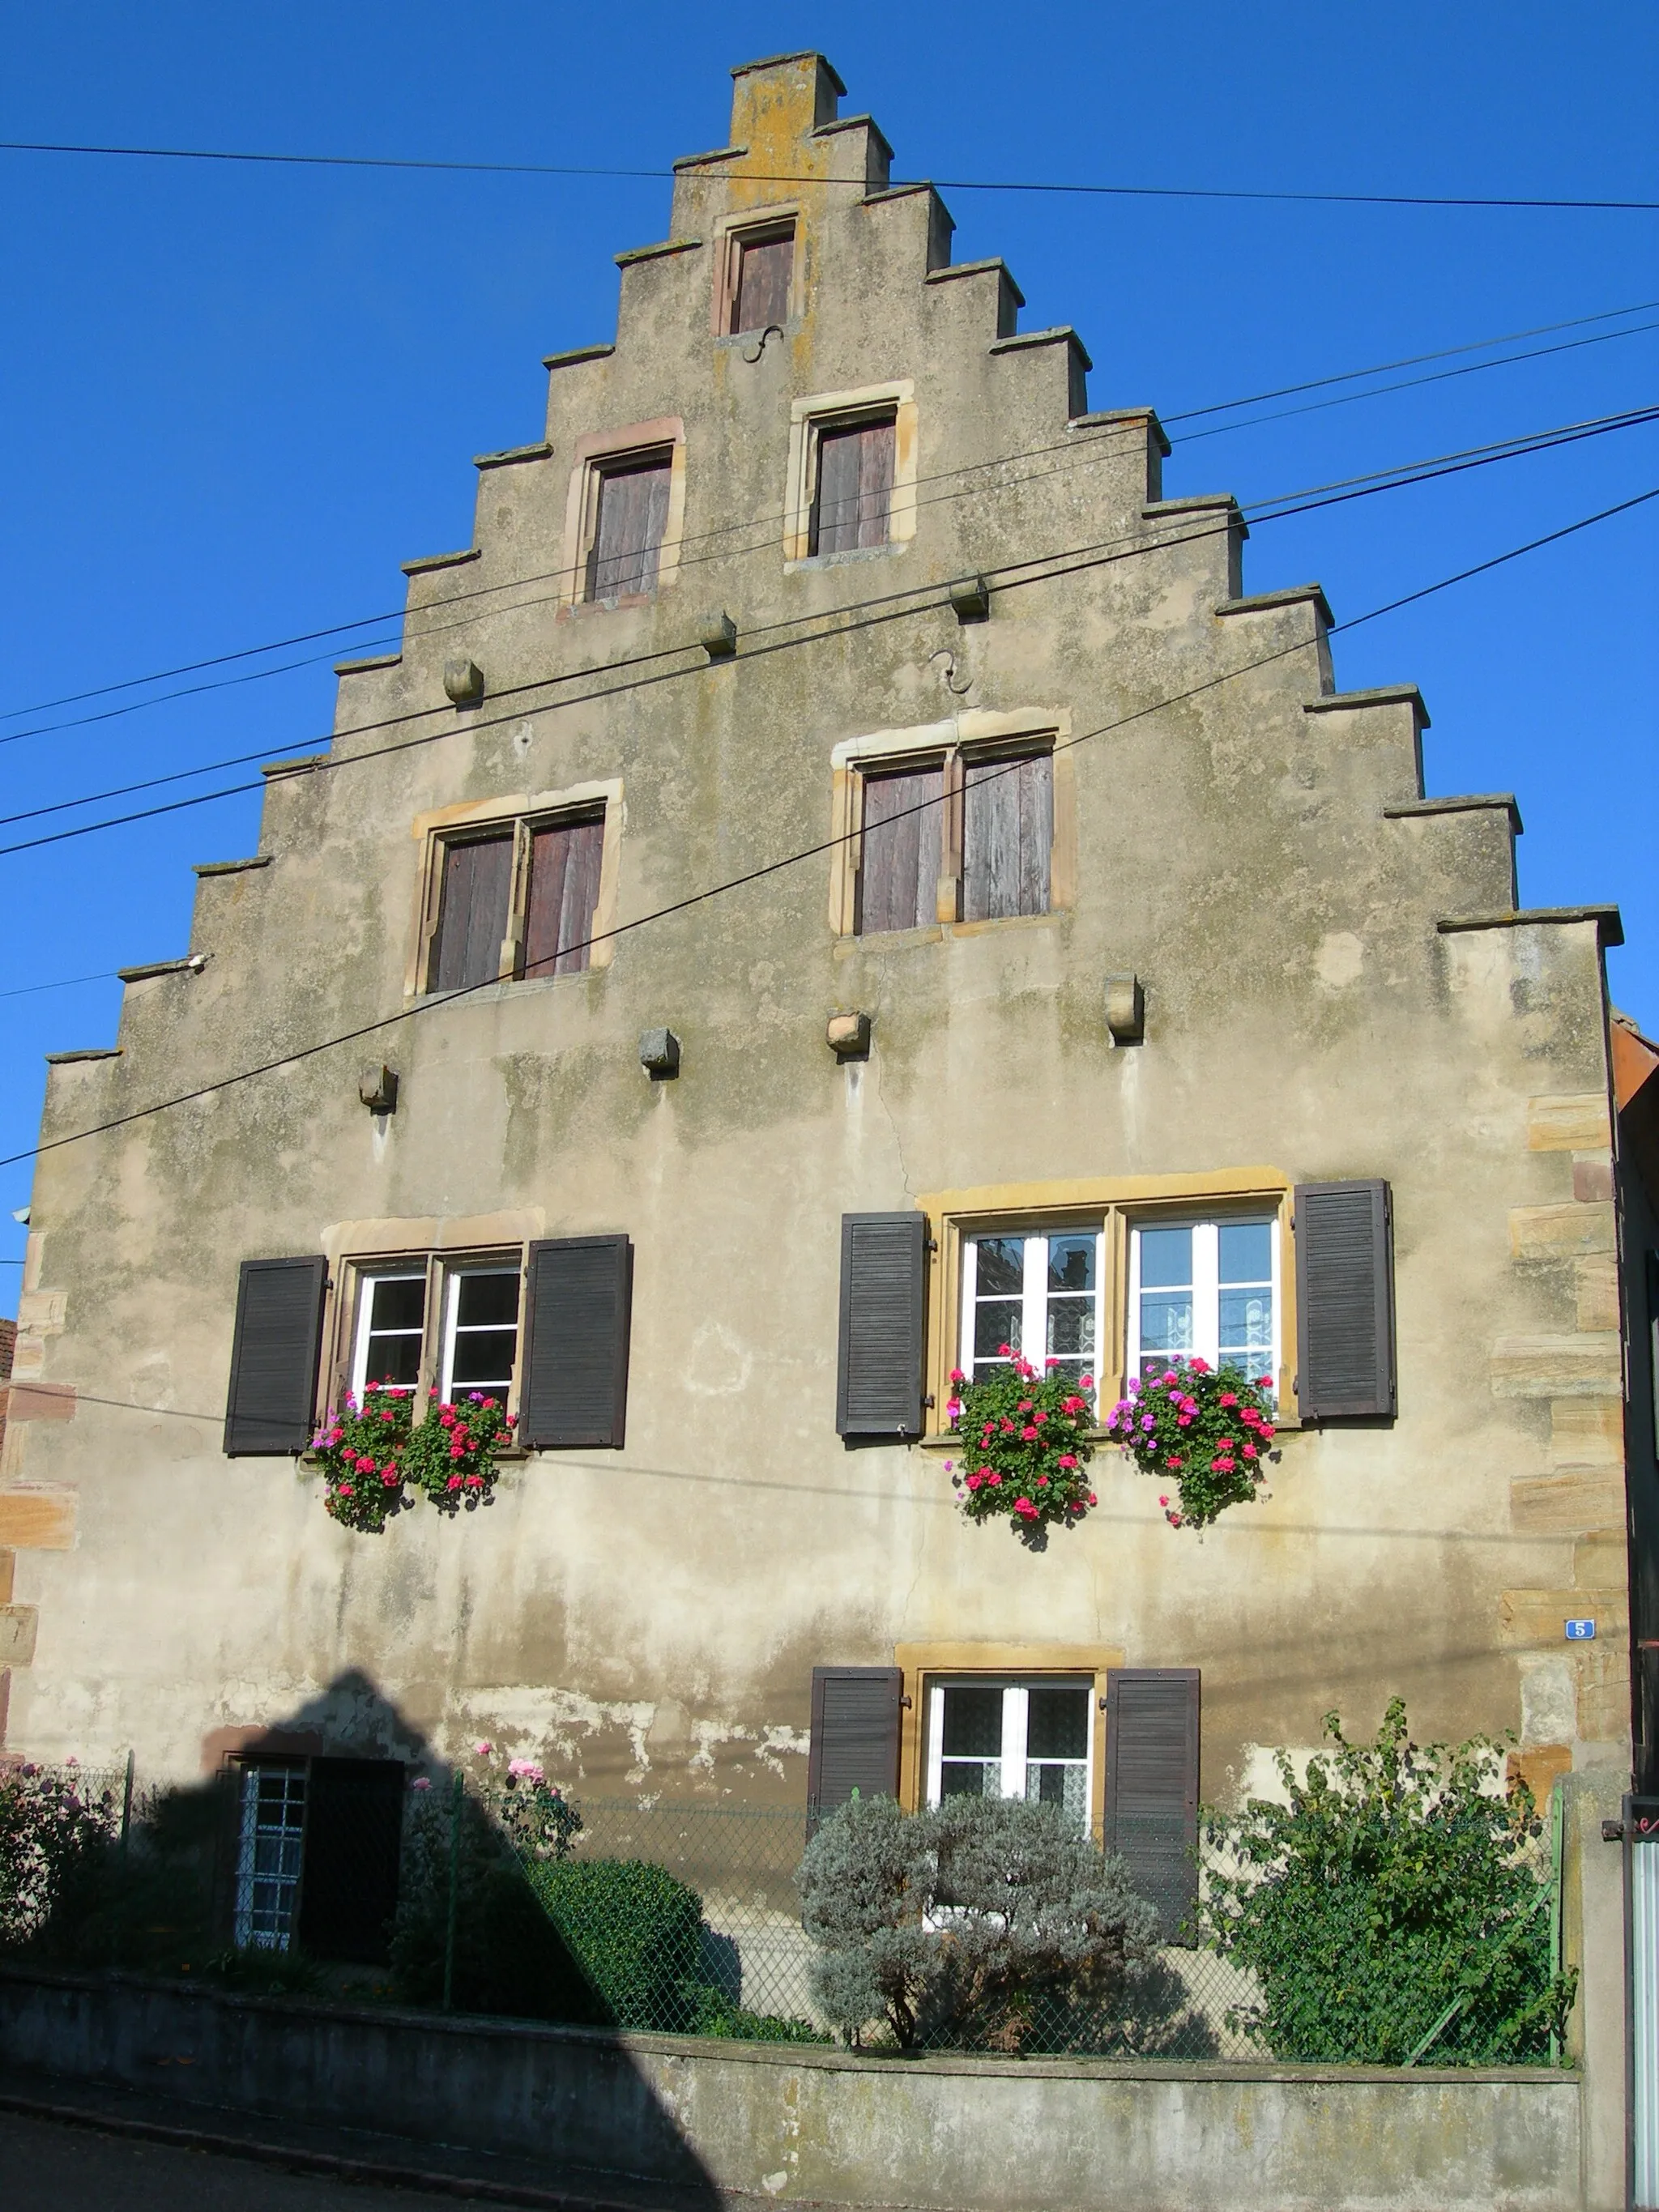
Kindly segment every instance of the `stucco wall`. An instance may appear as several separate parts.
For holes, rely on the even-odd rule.
[[[1157,435],[1145,415],[1073,421],[1078,356],[1069,338],[1011,347],[1002,271],[944,276],[945,220],[928,194],[802,188],[804,312],[762,349],[709,336],[714,237],[724,214],[790,195],[763,177],[881,172],[869,125],[813,137],[822,78],[805,62],[739,81],[733,181],[683,173],[672,252],[627,263],[617,343],[552,368],[546,443],[481,471],[475,557],[416,569],[402,657],[343,678],[331,769],[272,778],[256,866],[202,877],[187,967],[128,985],[118,1054],[53,1068],[44,1134],[56,1139],[407,1007],[421,896],[416,821],[439,810],[621,781],[614,957],[584,975],[499,986],[375,1036],[40,1158],[0,1506],[34,1657],[13,1677],[12,1743],[189,1776],[252,1729],[289,1723],[331,1748],[450,1751],[485,1733],[580,1784],[800,1798],[811,1666],[890,1662],[896,1644],[1061,1645],[1204,1671],[1204,1794],[1237,1789],[1261,1745],[1311,1743],[1328,1707],[1364,1729],[1397,1691],[1425,1735],[1515,1729],[1536,1772],[1628,1761],[1621,1608],[1617,1306],[1612,1291],[1601,921],[1587,914],[1444,932],[1439,923],[1513,909],[1511,809],[1494,802],[1422,812],[1420,705],[1411,689],[1340,695],[1314,590],[1240,605],[1237,533],[1224,503],[1157,507]],[[839,1216],[939,1192],[1250,1171],[1279,1180],[1386,1176],[1395,1194],[1399,1418],[1283,1436],[1270,1495],[1199,1540],[1166,1527],[1150,1483],[1102,1455],[1098,1513],[1039,1553],[958,1518],[936,1448],[844,1450],[834,1431]],[[621,1229],[636,1249],[627,1449],[535,1456],[509,1469],[492,1509],[451,1525],[426,1511],[365,1540],[326,1520],[314,1474],[218,1448],[240,1259]],[[831,835],[836,747],[970,709],[1040,717],[1067,740],[1076,854],[1070,902],[1042,917],[860,939],[830,933],[828,854],[635,931],[641,916]],[[782,537],[793,401],[903,379],[915,385],[919,495],[914,536],[882,551],[786,568]],[[559,604],[578,441],[672,416],[685,424],[684,547],[655,599],[605,609]],[[1129,969],[1147,987],[1146,1042],[1112,1046],[1103,979]],[[872,1057],[842,1066],[825,1048],[826,1018],[848,1007],[873,1015]],[[940,587],[981,568],[1000,571],[988,621],[959,626]],[[397,1114],[377,1123],[357,1097],[361,1065],[386,1058],[403,1078]],[[635,1041],[666,1022],[685,1043],[678,1081],[647,1082]],[[449,708],[441,665],[464,651],[487,673],[482,708]],[[1012,562],[1103,546],[1123,557],[1020,582]],[[814,618],[887,596],[881,623],[800,642]],[[711,665],[696,643],[711,609],[737,621],[737,657]],[[1563,1612],[1600,1615],[1597,1645],[1565,1650]],[[650,652],[653,684],[619,689],[618,659]]]
[[[1401,2071],[934,2059],[887,2063],[848,2054],[775,2050],[380,2013],[319,2013],[301,2005],[19,1972],[0,1968],[0,2057],[61,2075],[151,2087],[164,2074],[169,2095],[206,2104],[348,2124],[547,2159],[550,2179],[568,2165],[789,2200],[938,2207],[943,2212],[1572,2212],[1581,2197],[1579,2081],[1535,2069]]]

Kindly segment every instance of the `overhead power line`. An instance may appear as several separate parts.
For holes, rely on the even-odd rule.
[[[932,188],[948,191],[1227,202],[1439,209],[1656,212],[1659,200],[1554,196],[1486,196],[1260,190],[1231,187],[945,178],[891,180],[889,189]],[[62,142],[0,141],[0,152],[275,167],[619,180],[675,180],[687,173],[684,169],[513,162]],[[795,189],[847,190],[865,197],[870,189],[863,179],[804,177],[798,173],[770,174],[747,168],[724,170],[700,161],[691,173],[693,179],[785,185]]]
[[[1608,310],[1333,374],[1187,410],[1160,418],[1165,427],[1265,403],[1466,354],[1609,321],[1618,321],[1659,307],[1659,300],[1650,300],[1617,310]],[[398,608],[217,655],[21,707],[0,710],[0,723],[220,667],[327,638],[343,639],[350,633],[385,623],[402,623],[407,610]],[[210,690],[242,684],[314,665],[341,648],[337,645],[327,653],[208,683],[91,714],[0,736],[0,744],[114,718]],[[916,478],[920,485],[1062,451],[1079,451],[1074,438],[1063,445],[1039,447]],[[555,580],[566,573],[556,569],[514,580],[511,584],[483,586],[447,596],[441,605],[491,596],[528,582]],[[747,527],[776,527],[781,520],[781,510],[770,510],[767,514],[701,535],[704,538],[724,537]],[[1492,362],[1471,365],[1467,374],[1533,359],[1565,348],[1546,348],[1524,355],[1503,356]],[[1175,436],[1170,442],[1177,445],[1252,426],[1249,421]],[[1639,325],[1629,330],[1603,334],[1607,340],[1659,328],[1659,325]],[[1427,377],[1380,389],[1385,392],[1401,390],[1437,379]],[[361,640],[351,648],[359,653],[389,640]],[[1285,410],[1280,415],[1255,420],[1275,420],[1310,410]],[[682,547],[702,541],[695,537],[681,540]],[[1349,396],[1357,400],[1375,395],[1363,392]]]
[[[80,1131],[70,1133],[0,1159],[1,1169],[133,1124],[397,1027],[499,985],[499,978],[491,978],[426,997],[391,1014]],[[561,945],[533,965],[550,968],[569,953],[629,935],[835,850],[860,833],[854,830],[822,840],[588,937]],[[1375,607],[1332,629],[1349,631],[1659,498],[1659,485]],[[1068,750],[1111,734],[1309,648],[1301,640],[1156,700],[1070,738],[1056,741],[1055,752]],[[928,811],[943,801],[933,798],[897,811],[890,819]],[[1017,762],[988,771],[988,776],[1017,771]]]
[[[1607,434],[1659,420],[1659,405],[1440,456],[1263,501],[1243,512],[1260,525]],[[472,734],[535,711],[551,712],[702,672],[706,665],[695,643],[687,642],[503,688],[491,697],[519,702],[500,714],[467,717],[464,733]],[[940,585],[918,586],[818,614],[784,618],[745,632],[744,658],[845,635],[851,629],[936,609],[946,604]],[[1003,563],[985,572],[1004,590],[1050,580],[1049,564],[1066,562],[1053,576],[1175,549],[1214,532],[1207,527],[1193,533],[1149,540],[1143,532]],[[264,777],[0,846],[0,858],[244,794],[262,788]],[[316,758],[313,773],[350,768],[460,733],[447,704],[408,710],[337,734],[356,738],[443,715],[447,726],[389,745]],[[0,825],[25,822],[263,761],[270,750],[265,748],[0,817]],[[530,707],[525,695],[594,678],[598,688]],[[611,681],[618,671],[667,660],[682,664],[651,675]],[[820,625],[800,636],[776,639],[778,630],[800,630],[810,622]]]

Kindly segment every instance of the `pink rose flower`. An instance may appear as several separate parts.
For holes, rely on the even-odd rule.
[[[473,1748],[475,1754],[481,1757],[491,1756],[495,1748],[491,1741],[484,1740],[475,1743]]]

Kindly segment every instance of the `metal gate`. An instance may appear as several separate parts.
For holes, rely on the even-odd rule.
[[[1626,1850],[1627,1909],[1631,1973],[1630,2087],[1632,2202],[1637,2212],[1659,2212],[1659,1798],[1627,1798],[1624,1826]]]

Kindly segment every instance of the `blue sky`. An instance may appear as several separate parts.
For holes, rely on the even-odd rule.
[[[665,234],[666,183],[310,171],[0,154],[0,439],[4,444],[0,711],[399,606],[402,560],[468,542],[477,453],[540,436],[545,353],[612,335],[618,251]],[[1132,7],[933,5],[568,10],[543,5],[98,5],[65,0],[9,17],[0,137],[648,167],[725,143],[733,61],[819,46],[895,144],[898,175],[1449,194],[1659,198],[1659,15],[1620,0],[1588,13],[1534,4],[1326,9],[1190,3],[1168,17]],[[1283,384],[1659,299],[1659,216],[1273,206],[953,191],[957,258],[1004,254],[1027,295],[1024,328],[1073,322],[1094,355],[1091,405],[1152,403],[1167,416]],[[1335,641],[1342,688],[1415,679],[1430,703],[1429,791],[1517,793],[1526,903],[1620,902],[1631,944],[1611,957],[1615,1000],[1659,1030],[1659,872],[1653,867],[1657,503]],[[1659,483],[1659,429],[1650,426],[1258,530],[1247,552],[1247,589],[1321,580],[1340,620]],[[1261,496],[1643,404],[1655,396],[1659,331],[1177,445],[1165,489]],[[173,956],[185,949],[196,862],[254,849],[258,800],[241,797],[0,860],[5,992]],[[6,816],[246,750],[288,754],[329,726],[336,646],[291,672],[0,745]],[[113,1040],[118,983],[0,997],[0,1153],[33,1141],[47,1053]],[[27,1164],[0,1170],[0,1256],[21,1254]],[[119,807],[0,829],[0,843]],[[90,711],[84,707],[0,722],[0,736]],[[15,1299],[16,1267],[0,1267],[0,1311]]]

